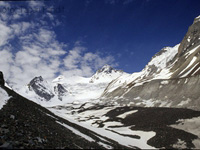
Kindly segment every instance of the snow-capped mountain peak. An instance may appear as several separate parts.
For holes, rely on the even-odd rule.
[[[48,81],[47,81],[40,76],[35,78],[31,80],[29,84],[18,90],[19,93],[25,97],[31,99],[37,103],[44,106],[52,106],[59,105],[72,102],[75,101],[86,101],[91,99],[95,99],[99,98],[109,83],[113,80],[124,74],[128,74],[120,70],[117,70],[108,65],[105,65],[100,69],[91,77],[85,77],[77,76],[65,77],[64,75],[60,75],[56,78],[54,80]]]
[[[118,70],[117,70],[106,64],[107,65],[105,65],[100,69],[96,72],[99,73],[104,73],[111,74],[109,73],[120,71]]]
[[[115,69],[108,65],[104,65],[101,69],[97,70],[97,72],[91,77],[90,82],[90,83],[101,82],[105,82],[109,83],[110,82],[114,79],[115,79],[124,74],[127,74],[125,73],[121,70],[119,70]]]

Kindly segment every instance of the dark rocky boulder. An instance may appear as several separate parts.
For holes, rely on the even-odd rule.
[[[0,71],[0,86],[4,86],[5,85],[5,81],[3,76],[3,72]]]

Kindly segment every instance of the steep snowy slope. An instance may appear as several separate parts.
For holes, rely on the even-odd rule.
[[[123,75],[127,74],[120,70],[117,70],[107,65],[105,65],[105,66],[96,72],[92,77],[88,78],[78,76],[74,76],[67,78],[61,75],[57,77],[57,78],[50,82],[49,81],[45,81],[40,75],[40,77],[36,77],[32,80],[31,80],[29,84],[18,90],[17,91],[22,95],[27,98],[31,99],[35,102],[38,103],[43,106],[50,106],[61,105],[67,103],[76,102],[84,102],[92,99],[96,99],[99,98],[107,86],[109,82],[110,82],[120,76]]]
[[[125,104],[130,104],[140,106],[149,106],[182,107],[186,107],[199,110],[200,98],[199,100],[200,95],[198,91],[200,90],[199,82],[200,64],[200,17],[196,17],[194,22],[189,28],[187,33],[181,43],[172,48],[168,47],[164,48],[154,56],[151,60],[141,72],[135,73],[131,75],[123,76],[112,81],[105,90],[102,95],[102,99],[107,102],[116,102],[116,101],[122,105]]]
[[[109,93],[118,88],[126,88],[132,86],[134,87],[135,86],[141,85],[146,82],[156,79],[168,79],[170,78],[172,74],[170,71],[174,64],[174,58],[178,52],[178,50],[179,44],[174,47],[168,47],[164,48],[153,57],[152,58],[151,60],[145,67],[141,72],[134,73],[130,75],[131,74],[125,74],[116,79],[112,81],[106,89],[104,93],[104,94]]]

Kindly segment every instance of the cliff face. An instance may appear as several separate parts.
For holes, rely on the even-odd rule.
[[[176,59],[176,62],[174,66],[171,71],[175,73],[173,74],[172,78],[188,77],[200,74],[200,33],[200,16],[196,18],[195,17],[194,23],[189,27],[188,31],[185,36],[181,42],[179,47],[178,52]]]
[[[165,48],[156,54],[144,69],[140,73],[135,73],[128,77],[122,77],[117,79],[109,84],[102,95],[102,99],[107,102],[114,103],[126,104],[140,106],[148,106],[171,107],[185,107],[197,110],[200,110],[200,91],[200,80],[199,82],[200,74],[200,16],[194,19],[193,24],[189,27],[188,31],[183,39],[180,44],[172,48]]]

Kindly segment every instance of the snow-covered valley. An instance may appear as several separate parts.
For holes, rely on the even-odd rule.
[[[73,104],[73,103],[63,106],[58,106],[47,108],[56,115],[61,117],[71,122],[79,125],[96,133],[105,138],[111,139],[115,141],[121,145],[131,148],[149,149],[162,148],[186,148],[191,147],[200,148],[198,142],[200,136],[195,134],[195,131],[198,130],[194,124],[194,126],[190,124],[190,129],[191,130],[187,129],[187,125],[182,124],[182,129],[179,125],[181,118],[191,118],[187,120],[193,120],[192,118],[200,116],[200,112],[184,109],[162,108],[150,108],[134,107],[122,106],[99,104],[95,103],[91,101],[83,104]],[[108,141],[105,148],[112,148]],[[79,135],[81,133],[76,133]]]

